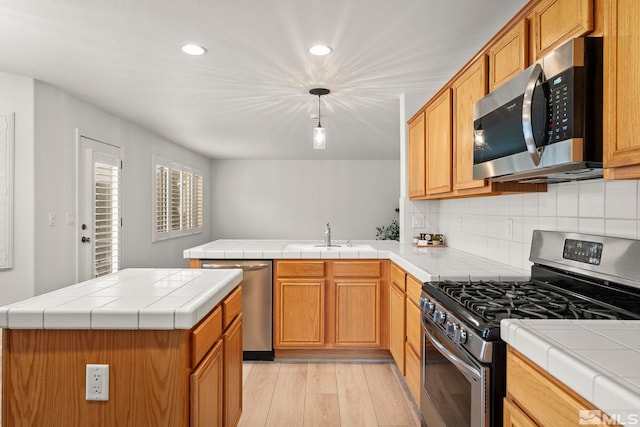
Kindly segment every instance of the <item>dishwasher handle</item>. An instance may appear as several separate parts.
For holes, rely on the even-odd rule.
[[[201,268],[206,269],[241,269],[244,271],[252,271],[264,269],[269,267],[270,265],[265,263],[251,264],[242,265],[240,264],[212,264],[206,263],[201,265]]]

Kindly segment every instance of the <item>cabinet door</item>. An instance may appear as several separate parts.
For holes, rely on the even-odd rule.
[[[422,197],[426,195],[425,160],[426,162],[425,147],[425,116],[423,112],[408,124],[408,194],[410,198]]]
[[[422,329],[421,318],[421,311],[415,304],[407,299],[406,306],[406,317],[407,343],[416,354],[420,354],[421,346]]]
[[[420,392],[421,366],[420,353],[416,353],[407,342],[406,349],[406,369],[405,376],[407,383],[416,403],[420,404]]]
[[[242,337],[242,313],[240,313],[228,328],[223,335],[224,347],[224,427],[232,427],[236,426],[240,418],[242,411],[242,386],[243,382],[242,365],[243,360]]]
[[[637,27],[640,20],[640,8],[637,0],[611,0],[606,2],[605,16],[604,61],[605,66],[604,75],[604,160],[604,168],[616,168],[636,165],[636,168],[614,169],[605,169],[605,177],[609,179],[619,179],[640,178],[640,145],[640,105],[638,101],[640,94],[640,32]]]
[[[211,426],[223,426],[223,339],[217,342],[190,376],[190,399],[191,403],[190,414],[190,427]]]
[[[532,22],[532,31],[534,55],[534,61],[540,58],[569,39],[585,35],[594,29],[593,8],[593,0],[543,0],[535,7]]]
[[[361,279],[357,280],[335,280],[335,341],[336,345],[356,346],[379,346],[380,342],[380,281],[376,279]]]
[[[528,21],[524,19],[509,31],[492,45],[489,50],[489,81],[490,91],[492,91],[522,71],[527,68],[529,55],[528,48],[529,43],[528,32]]]
[[[521,410],[513,403],[508,399],[505,398],[503,402],[504,406],[503,407],[503,427],[535,427],[538,425],[532,420]]]
[[[473,180],[473,171],[474,139],[473,116],[473,104],[487,94],[487,58],[483,55],[477,60],[453,83],[454,115],[454,128],[453,132],[454,142],[454,189],[459,190],[473,188],[484,188],[489,184],[483,179]]]
[[[450,90],[447,90],[432,101],[425,111],[426,123],[426,182],[427,196],[438,195],[451,192],[452,188],[452,115],[451,93]]]
[[[405,372],[405,353],[406,331],[406,308],[405,303],[406,299],[404,293],[393,284],[390,293],[390,351],[399,369],[404,376]]]
[[[319,346],[324,345],[324,317],[325,281],[313,279],[277,279],[274,289],[274,324],[275,348]]]

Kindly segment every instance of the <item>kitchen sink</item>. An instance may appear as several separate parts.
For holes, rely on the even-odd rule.
[[[289,244],[284,247],[284,250],[295,251],[356,251],[374,251],[373,247],[367,244],[354,244],[350,246],[346,244],[333,244],[327,247],[323,244],[305,243],[300,244]]]

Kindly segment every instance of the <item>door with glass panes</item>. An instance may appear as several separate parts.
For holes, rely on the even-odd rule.
[[[119,147],[84,136],[80,136],[78,159],[78,203],[77,234],[77,280],[82,281],[119,271],[121,242],[120,174],[121,169],[120,152]]]

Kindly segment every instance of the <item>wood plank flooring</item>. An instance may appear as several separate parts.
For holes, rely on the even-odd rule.
[[[240,427],[276,426],[281,427],[325,427],[342,426],[347,427],[420,426],[418,408],[395,365],[391,363],[329,362],[245,362],[243,366],[244,384],[243,414],[239,423]]]

